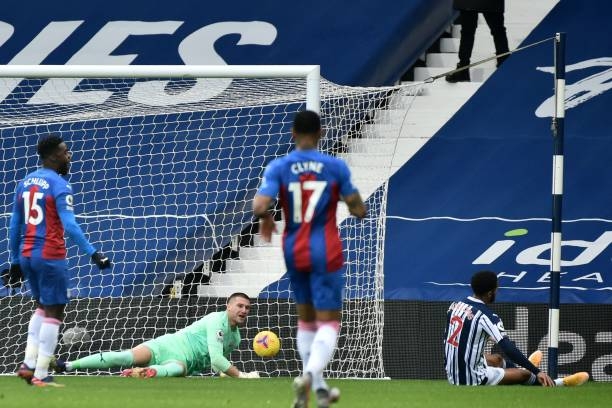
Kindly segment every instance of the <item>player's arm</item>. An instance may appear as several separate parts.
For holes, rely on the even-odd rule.
[[[18,188],[16,192],[9,224],[9,259],[10,265],[8,270],[3,271],[2,276],[3,285],[12,288],[17,288],[21,286],[24,277],[19,262],[19,253],[22,237],[22,226],[24,223],[23,200],[20,193],[20,188]]]
[[[531,363],[507,336],[502,322],[497,315],[494,315],[490,318],[486,315],[481,318],[481,323],[484,330],[500,347],[507,357],[511,359],[515,363],[521,366],[536,375],[541,371]]]
[[[22,237],[22,226],[24,222],[23,199],[20,193],[20,188],[18,188],[16,192],[9,224],[9,253],[11,265],[19,264],[19,253]]]
[[[258,378],[259,376],[257,372],[246,373],[242,372],[227,359],[223,353],[223,330],[221,324],[207,328],[207,337],[208,353],[210,358],[212,369],[216,372],[221,372],[228,376],[235,378]]]
[[[497,342],[497,343],[505,354],[515,363],[521,366],[536,375],[541,371],[531,363],[527,358],[514,344],[507,336],[501,340]]]
[[[70,239],[74,241],[81,250],[91,257],[93,263],[94,263],[101,269],[105,269],[111,266],[110,260],[95,249],[92,244],[88,241],[76,220],[73,207],[73,198],[71,194],[67,193],[63,193],[56,197],[56,203],[57,211],[66,234]]]
[[[357,192],[344,197],[343,199],[347,205],[350,213],[354,216],[359,218],[363,218],[366,216],[367,210],[365,205],[359,193]]]
[[[340,175],[339,179],[340,183],[340,193],[344,201],[347,205],[350,213],[354,216],[360,218],[365,218],[367,211],[367,209],[355,185],[352,183],[350,170],[344,161],[339,160]]]
[[[278,193],[280,185],[279,179],[277,162],[273,161],[267,166],[258,191],[253,201],[253,213],[254,217],[260,220],[259,232],[264,241],[270,242],[272,234],[276,228],[273,216],[270,210]]]

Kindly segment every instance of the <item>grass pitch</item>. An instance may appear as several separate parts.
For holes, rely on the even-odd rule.
[[[56,378],[59,383],[65,384],[66,388],[37,388],[29,386],[16,377],[0,377],[0,408],[42,407],[73,408],[123,407],[128,408],[143,408],[166,407],[174,408],[215,407],[249,408],[254,407],[290,407],[293,397],[290,378],[276,378],[253,380],[240,380],[224,378],[165,378],[142,380],[133,378],[69,376]],[[342,395],[337,408],[429,407],[470,408],[493,406],[498,408],[543,407],[565,408],[586,407],[591,408],[612,406],[612,383],[588,383],[581,387],[548,389],[523,386],[495,387],[454,387],[443,381],[390,380],[385,381],[365,380],[335,380],[328,383],[340,388]],[[311,407],[316,406],[311,400]]]

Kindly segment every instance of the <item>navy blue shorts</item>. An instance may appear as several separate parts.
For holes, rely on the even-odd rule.
[[[305,272],[292,270],[288,270],[288,276],[290,280],[293,297],[297,304],[312,304],[316,310],[341,310],[343,302],[344,282],[344,267],[334,272],[320,271]]]
[[[43,305],[47,306],[65,304],[69,303],[68,292],[68,265],[67,260],[63,259],[59,260],[52,260],[35,257],[30,258],[26,257],[20,257],[20,264],[23,272],[29,283],[33,298]]]

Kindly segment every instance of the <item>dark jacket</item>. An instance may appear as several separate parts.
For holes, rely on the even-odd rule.
[[[454,8],[458,10],[470,10],[480,12],[504,12],[504,0],[454,0]]]

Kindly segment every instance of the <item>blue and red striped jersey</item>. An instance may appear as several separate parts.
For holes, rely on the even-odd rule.
[[[340,159],[324,154],[314,149],[296,150],[269,163],[265,171],[258,194],[276,198],[279,194],[286,224],[283,237],[283,249],[287,268],[300,271],[323,270],[331,272],[340,269],[344,262],[341,243],[336,222],[336,209],[341,197],[356,193],[357,189],[351,181],[350,171],[345,162]]]
[[[89,255],[95,252],[94,247],[88,242],[74,218],[72,188],[68,182],[52,169],[41,168],[26,176],[17,186],[11,219],[9,236],[11,257],[11,263],[18,263],[19,254],[25,257],[40,257],[44,259],[66,259],[66,246],[64,238],[64,232],[73,239],[80,248]]]

